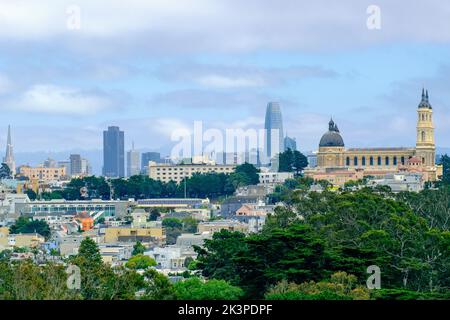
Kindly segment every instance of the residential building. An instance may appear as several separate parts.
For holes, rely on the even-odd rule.
[[[261,172],[259,174],[259,182],[261,185],[268,186],[273,186],[282,184],[288,179],[293,179],[295,175],[291,172],[274,172],[263,170],[261,168]]]
[[[154,162],[150,162],[148,170],[149,172],[149,177],[155,180],[158,180],[166,183],[172,181],[179,183],[185,178],[190,178],[193,174],[198,173],[202,174],[211,173],[222,173],[229,174],[234,172],[236,165],[220,165],[198,164],[180,164],[176,165],[166,164],[158,164]]]
[[[165,241],[165,232],[162,226],[161,222],[155,220],[153,226],[149,227],[142,228],[138,228],[130,226],[105,228],[105,243],[128,242],[133,242],[140,241],[146,243],[160,242]]]
[[[186,233],[182,234],[177,238],[176,242],[176,246],[179,247],[186,248],[190,248],[195,245],[198,246],[203,246],[204,242],[207,239],[211,239],[213,234],[209,233],[205,232],[206,233],[200,233],[196,234]]]
[[[125,177],[124,152],[124,132],[120,130],[118,126],[110,126],[107,130],[103,132],[103,175],[107,177]]]
[[[0,249],[11,249],[15,247],[24,247],[33,248],[37,247],[45,242],[45,238],[37,233],[21,234],[10,234],[9,228],[5,227],[0,227]]]
[[[153,199],[145,199],[137,200],[137,208],[155,208],[157,207],[162,208],[181,208],[185,209],[192,208],[198,208],[207,206],[211,205],[209,199],[189,198],[157,198]]]
[[[30,180],[35,180],[41,182],[47,183],[52,181],[61,180],[66,177],[66,170],[64,167],[56,168],[47,168],[43,166],[33,167],[25,165],[19,167],[19,175],[27,178]]]
[[[212,234],[221,230],[235,231],[242,232],[244,233],[248,231],[248,226],[245,224],[235,220],[216,220],[212,221],[200,222],[198,225],[198,233],[210,233]]]
[[[371,186],[387,186],[391,188],[392,192],[396,193],[401,192],[418,192],[422,191],[424,187],[423,174],[419,173],[397,173],[395,174],[388,174],[382,179],[377,179],[369,180],[368,185]]]

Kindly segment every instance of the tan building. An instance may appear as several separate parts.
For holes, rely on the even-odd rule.
[[[15,247],[23,247],[34,248],[45,242],[45,238],[37,233],[25,234],[10,234],[8,227],[2,227],[0,230],[0,249],[11,249]]]
[[[148,168],[149,177],[155,180],[158,180],[166,183],[172,181],[179,183],[186,177],[192,177],[193,174],[198,173],[202,174],[211,173],[222,173],[229,174],[234,172],[236,166],[234,165],[201,164],[181,164],[177,165],[163,164],[158,164],[150,160]]]
[[[332,119],[329,123],[329,130],[322,137],[320,141],[317,157],[317,167],[312,169],[305,170],[305,174],[318,180],[322,178],[331,182],[335,180],[336,184],[341,184],[359,177],[369,176],[377,173],[384,174],[412,170],[422,172],[426,181],[434,181],[438,179],[439,169],[435,163],[435,150],[434,129],[432,116],[433,112],[431,104],[429,102],[428,91],[422,91],[422,99],[417,109],[418,117],[416,129],[416,147],[406,148],[356,148],[346,149],[344,141],[338,128]]]
[[[244,233],[248,231],[248,226],[245,224],[238,221],[232,220],[215,220],[217,221],[202,222],[198,224],[198,233],[202,234],[203,233],[210,233],[212,234],[221,230],[235,231],[242,232]]]
[[[158,226],[142,228],[128,227],[113,227],[105,229],[105,243],[126,242],[133,242],[140,241],[146,243],[156,241],[161,241],[165,240],[165,232],[162,226],[158,224]]]
[[[66,176],[66,167],[52,168],[48,168],[41,166],[37,167],[23,166],[19,166],[19,176],[26,177],[30,180],[45,182],[55,181],[56,180],[60,180]]]

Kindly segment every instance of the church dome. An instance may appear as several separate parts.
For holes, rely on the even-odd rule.
[[[337,126],[332,119],[331,119],[329,123],[329,131],[325,133],[322,137],[320,141],[319,147],[344,147],[344,143],[343,139],[340,134],[339,130]]]

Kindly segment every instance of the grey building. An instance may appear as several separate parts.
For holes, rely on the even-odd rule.
[[[132,149],[127,152],[127,176],[129,177],[135,175],[139,175],[140,173],[140,152],[134,149],[134,143],[132,143]]]
[[[277,154],[284,151],[284,139],[282,117],[281,111],[279,103],[275,102],[269,102],[267,106],[265,118],[265,132],[266,136],[265,147],[265,154],[269,159],[273,157]]]
[[[297,145],[296,140],[297,139],[286,136],[284,139],[284,149],[285,151],[289,149],[293,150],[291,151],[296,151],[297,149]]]
[[[124,177],[125,175],[124,143],[124,132],[120,130],[118,126],[110,126],[107,131],[103,131],[103,168],[102,172],[104,176],[109,177]]]
[[[156,152],[146,152],[141,154],[141,171],[144,173],[148,173],[148,165],[149,161],[153,161],[157,163],[160,163],[161,161],[161,157],[160,153]]]
[[[78,154],[71,154],[69,158],[70,160],[70,175],[72,176],[81,175],[82,173],[82,159],[80,155]]]

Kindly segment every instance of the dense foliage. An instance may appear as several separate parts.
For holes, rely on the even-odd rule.
[[[33,220],[28,217],[20,216],[16,221],[10,228],[10,233],[13,234],[37,233],[43,236],[48,240],[51,234],[49,225],[45,221],[41,220]]]
[[[450,263],[449,201],[450,193],[446,187],[438,190],[426,190],[418,194],[407,193],[395,196],[386,191],[365,189],[355,192],[334,193],[326,191],[321,193],[290,191],[291,206],[277,209],[274,215],[268,218],[265,228],[261,234],[246,236],[242,234],[223,231],[214,235],[212,240],[207,240],[204,248],[196,248],[199,254],[197,265],[206,277],[225,280],[244,289],[247,298],[259,298],[273,286],[283,281],[300,285],[311,281],[321,283],[337,272],[344,272],[357,278],[357,285],[364,285],[368,275],[366,271],[370,265],[380,266],[382,277],[382,289],[387,290],[402,290],[406,296],[411,292],[417,292],[416,297],[426,298],[449,295]],[[378,293],[376,297],[382,299],[384,293]]]

